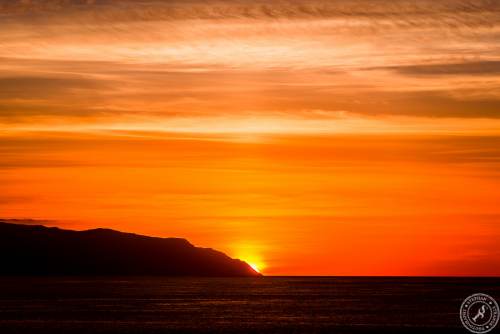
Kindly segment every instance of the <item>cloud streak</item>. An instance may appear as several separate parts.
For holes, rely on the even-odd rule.
[[[267,1],[115,1],[111,0],[79,1],[42,1],[0,1],[0,60],[0,119],[3,124],[28,123],[31,114],[33,124],[60,124],[82,116],[105,127],[111,122],[122,124],[139,115],[142,120],[149,117],[154,124],[161,117],[165,123],[176,118],[190,119],[194,129],[201,120],[212,115],[215,120],[225,116],[288,120],[307,117],[320,121],[318,109],[327,114],[345,110],[348,114],[371,117],[402,115],[420,118],[499,118],[500,6],[497,2],[484,0],[413,1],[405,0],[388,3],[380,1],[305,1],[301,0]]]

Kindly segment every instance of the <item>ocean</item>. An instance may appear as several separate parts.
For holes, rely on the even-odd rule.
[[[119,277],[109,278],[79,277],[0,278],[0,334],[17,333],[150,333],[468,333],[461,323],[459,313],[461,303],[468,296],[481,291],[500,301],[500,278],[434,278],[394,277],[273,277],[251,278],[203,278]],[[491,333],[500,332],[498,327]]]

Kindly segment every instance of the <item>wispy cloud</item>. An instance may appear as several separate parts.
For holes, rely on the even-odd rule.
[[[226,115],[260,117],[266,120],[296,118],[322,119],[315,109],[334,114],[339,111],[377,117],[381,115],[405,115],[413,117],[499,118],[500,4],[484,0],[411,1],[403,0],[389,3],[378,1],[323,1],[287,0],[270,2],[241,0],[233,1],[115,1],[111,0],[77,1],[48,0],[44,1],[0,1],[0,87],[1,123],[27,123],[31,114],[33,124],[61,124],[82,116],[92,123],[122,123],[137,115],[142,119],[150,117],[153,123],[179,118],[198,124],[197,117],[213,116],[215,120]]]

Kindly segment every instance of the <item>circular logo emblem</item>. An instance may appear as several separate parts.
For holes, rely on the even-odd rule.
[[[460,318],[464,327],[473,333],[486,333],[492,330],[497,324],[499,320],[499,307],[496,301],[491,296],[481,293],[477,293],[466,298],[462,304],[460,310]]]

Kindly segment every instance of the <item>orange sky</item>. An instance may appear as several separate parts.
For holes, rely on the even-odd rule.
[[[196,245],[212,247],[252,263],[269,275],[500,275],[500,109],[500,6],[489,1],[446,0],[442,1],[334,1],[154,1],[78,0],[0,1],[0,218],[45,220],[44,224],[76,229],[106,227],[152,235],[185,237]]]

